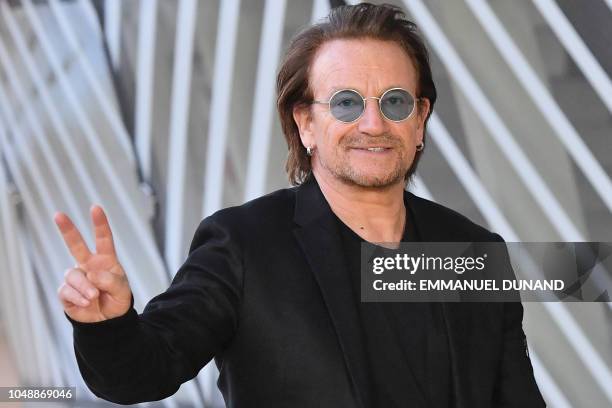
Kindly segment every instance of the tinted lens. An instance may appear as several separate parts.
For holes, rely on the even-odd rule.
[[[386,92],[380,100],[380,107],[382,112],[389,120],[396,121],[404,120],[409,117],[413,110],[414,106],[414,99],[408,92],[402,89],[393,89]]]
[[[333,116],[338,120],[344,122],[352,122],[360,117],[364,109],[364,102],[360,95],[356,92],[351,90],[344,90],[335,94],[330,101],[330,110]]]

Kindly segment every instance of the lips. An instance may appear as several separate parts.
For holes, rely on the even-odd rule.
[[[353,147],[353,149],[360,150],[362,150],[372,152],[383,152],[391,149],[390,147],[378,146],[374,146],[370,147]]]

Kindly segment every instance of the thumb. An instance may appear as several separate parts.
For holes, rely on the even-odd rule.
[[[125,275],[120,275],[112,273],[108,271],[89,272],[87,277],[97,288],[110,294],[122,296],[122,295],[129,296],[129,284]]]

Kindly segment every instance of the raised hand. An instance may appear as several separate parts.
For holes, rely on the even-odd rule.
[[[106,216],[102,208],[98,206],[92,206],[90,211],[95,231],[95,237],[96,253],[91,253],[81,234],[66,214],[59,212],[55,214],[54,219],[72,256],[76,260],[76,265],[66,271],[63,284],[58,289],[59,298],[67,315],[78,322],[98,322],[123,315],[129,310],[131,303],[131,291],[127,277],[117,258],[111,230]]]

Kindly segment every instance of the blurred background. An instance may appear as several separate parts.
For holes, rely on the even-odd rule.
[[[0,386],[56,385],[78,386],[78,406],[107,406],[89,392],[79,374],[73,352],[71,330],[56,295],[65,269],[74,265],[51,219],[56,209],[68,213],[92,245],[88,208],[93,203],[101,203],[109,216],[121,262],[129,275],[138,311],[156,294],[164,290],[185,258],[198,221],[220,208],[240,203],[289,184],[283,168],[287,152],[275,109],[275,79],[278,62],[292,35],[302,27],[325,16],[331,7],[344,2],[323,0],[0,0]],[[428,126],[427,145],[413,188],[415,193],[441,203],[500,233],[508,241],[612,241],[612,0],[393,0],[418,24],[429,47],[439,98]],[[612,407],[612,310],[609,303],[526,303],[524,325],[537,380],[550,407]],[[210,364],[193,380],[184,384],[175,396],[148,406],[224,406],[216,385],[216,368]]]

